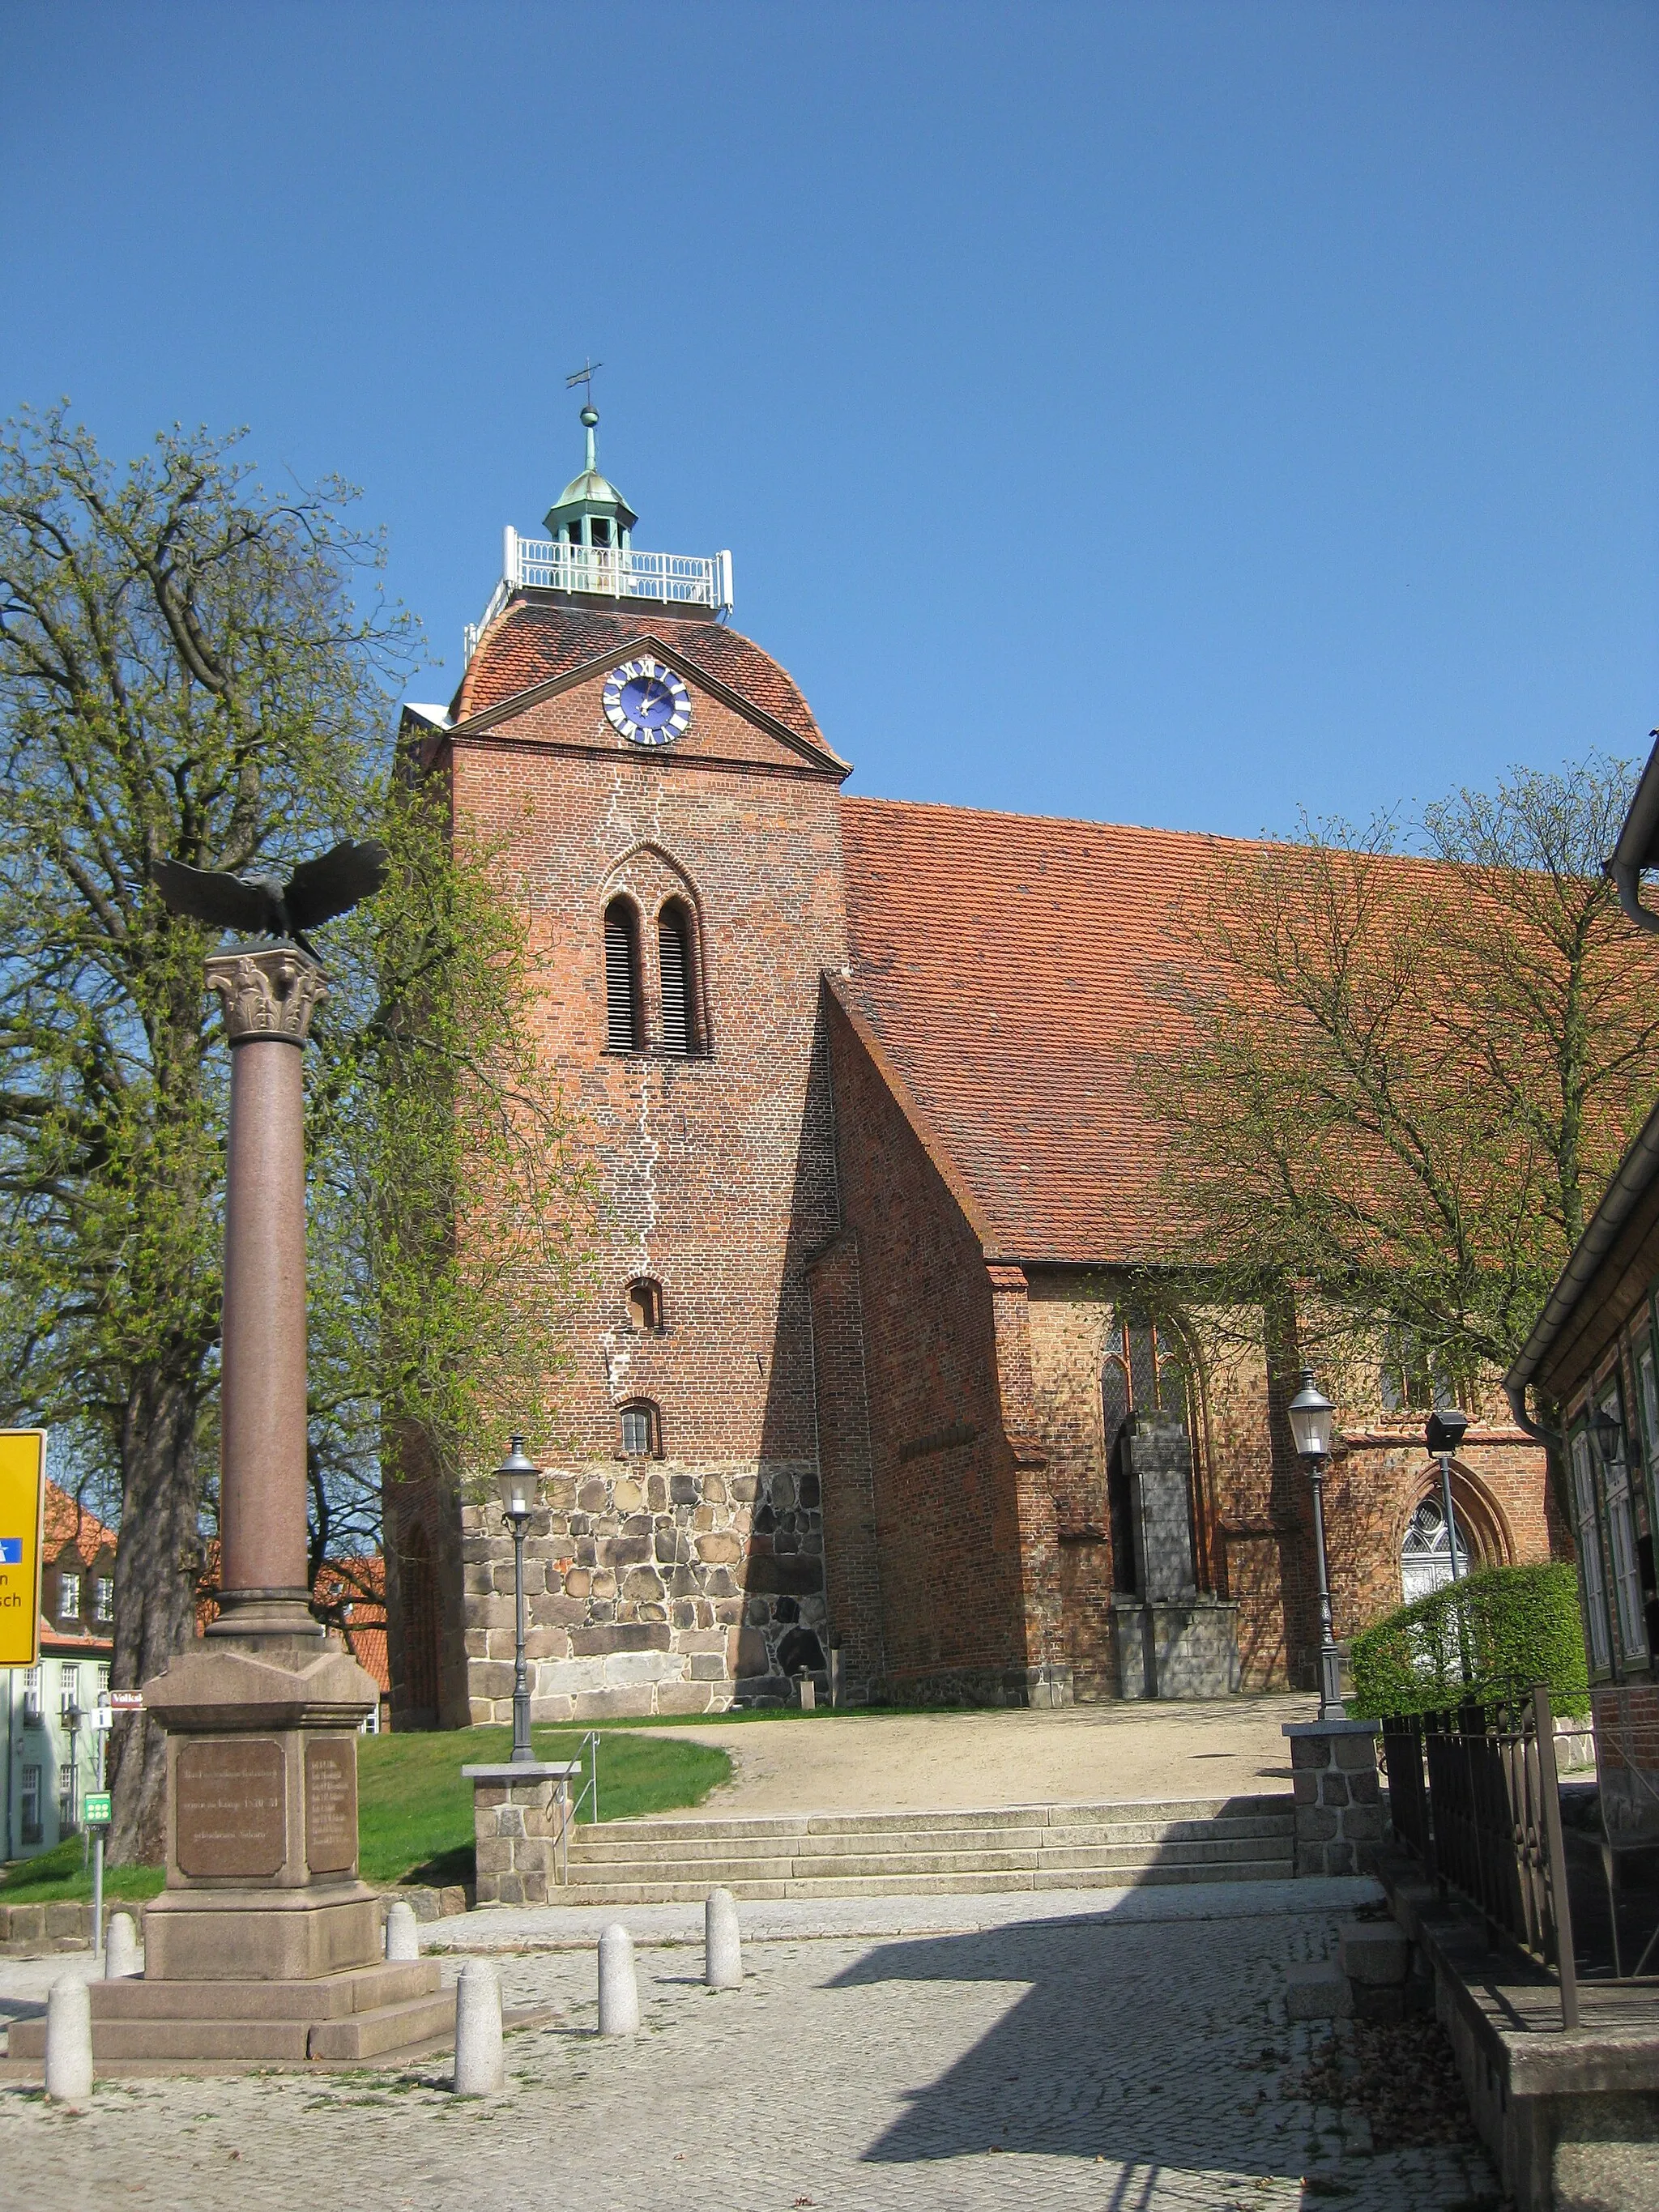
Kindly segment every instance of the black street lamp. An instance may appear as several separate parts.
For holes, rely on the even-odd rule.
[[[1450,1460],[1461,1446],[1468,1425],[1468,1417],[1455,1407],[1432,1412],[1426,1424],[1425,1433],[1427,1452],[1438,1460],[1441,1476],[1443,1510],[1449,1550],[1450,1572],[1453,1582],[1459,1578],[1458,1543],[1450,1480]]]
[[[524,1544],[527,1522],[536,1507],[541,1470],[524,1455],[522,1436],[513,1435],[508,1455],[495,1473],[506,1522],[514,1541],[515,1646],[512,1764],[533,1762],[530,1728],[530,1699],[526,1676]]]
[[[1335,1408],[1316,1387],[1311,1366],[1302,1369],[1302,1389],[1286,1408],[1296,1449],[1308,1465],[1312,1486],[1321,1632],[1319,1720],[1346,1718],[1340,1688],[1340,1659],[1334,1636],[1328,1568],[1322,1485],[1334,1437]]]

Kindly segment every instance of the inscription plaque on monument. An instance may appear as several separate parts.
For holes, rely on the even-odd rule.
[[[306,1844],[307,1864],[313,1873],[349,1873],[355,1867],[357,1852],[356,1765],[355,1740],[341,1737],[308,1740],[305,1748]]]
[[[194,1739],[180,1745],[175,1767],[177,1861],[182,1872],[194,1877],[270,1877],[281,1870],[286,1859],[286,1768],[282,1744],[267,1737]]]

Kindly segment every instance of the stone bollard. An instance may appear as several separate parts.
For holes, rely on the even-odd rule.
[[[385,1956],[389,1962],[404,1962],[418,1960],[420,1954],[418,1927],[413,1907],[406,1899],[392,1902],[386,1916]]]
[[[601,2035],[632,2035],[640,2027],[640,2010],[632,1939],[625,1926],[615,1923],[602,1932],[599,1948],[599,2031]]]
[[[463,1966],[456,1987],[456,2041],[453,2086],[458,2095],[483,2096],[500,2093],[505,2086],[501,1990],[495,1966],[485,1960],[472,1960]]]
[[[737,1899],[729,1890],[720,1887],[709,1892],[705,1905],[705,1983],[713,1989],[737,1989],[742,1986],[743,1972]]]
[[[136,1975],[139,1969],[137,1929],[132,1917],[124,1911],[111,1914],[106,1925],[105,1951],[105,1978],[112,1979]]]
[[[49,1990],[45,2060],[45,2085],[47,2096],[61,2101],[81,2101],[90,2094],[94,2080],[89,1990],[86,1981],[78,1978],[64,1978],[53,1984]]]

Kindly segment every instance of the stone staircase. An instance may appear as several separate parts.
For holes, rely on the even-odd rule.
[[[550,1902],[581,1905],[697,1902],[718,1885],[750,1901],[970,1893],[1288,1878],[1293,1871],[1293,1800],[1285,1793],[1197,1800],[1016,1807],[975,1811],[621,1820],[571,1830],[568,1884],[550,1893]]]

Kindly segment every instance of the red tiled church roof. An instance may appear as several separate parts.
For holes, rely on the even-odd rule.
[[[750,700],[793,734],[822,750],[829,750],[805,698],[787,672],[757,646],[738,632],[720,623],[653,615],[649,604],[615,613],[552,601],[517,599],[489,627],[470,663],[450,710],[457,723],[598,658],[624,658],[631,644],[649,633],[714,680]]]
[[[847,990],[970,1193],[994,1256],[1076,1264],[1153,1261],[1170,1249],[1172,1228],[1159,1193],[1164,1140],[1139,1100],[1133,1069],[1138,1054],[1183,1023],[1173,979],[1218,858],[1242,848],[1210,836],[843,796],[841,812],[854,974]]]

